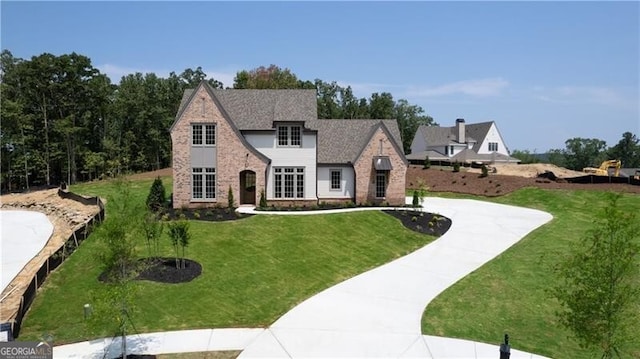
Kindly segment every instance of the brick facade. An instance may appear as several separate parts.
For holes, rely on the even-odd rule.
[[[356,196],[355,200],[357,204],[387,202],[392,205],[401,205],[405,203],[405,182],[407,167],[403,159],[403,155],[396,150],[386,132],[380,127],[376,131],[354,165],[355,177]],[[375,185],[376,171],[373,165],[373,156],[388,156],[393,168],[388,174],[386,192],[386,198],[380,199],[375,197],[376,190]],[[382,150],[380,150],[380,141],[382,141]]]
[[[200,208],[204,206],[227,206],[229,185],[231,186],[236,206],[240,204],[240,172],[246,170],[254,171],[256,175],[256,203],[259,203],[260,190],[265,188],[267,162],[247,147],[241,138],[224,116],[205,87],[201,85],[196,90],[191,102],[187,104],[185,110],[175,124],[171,132],[173,160],[173,208],[180,208],[184,207],[193,208]],[[192,202],[191,187],[191,164],[190,160],[191,148],[191,125],[195,123],[214,123],[216,127],[216,145],[217,155],[216,178],[216,202]]]

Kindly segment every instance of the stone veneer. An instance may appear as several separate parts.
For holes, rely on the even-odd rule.
[[[256,174],[256,205],[259,201],[260,191],[265,188],[267,162],[262,158],[256,155],[256,150],[251,150],[242,141],[239,133],[235,131],[216,105],[211,96],[204,86],[200,85],[180,117],[175,124],[171,132],[173,159],[173,208],[179,208],[186,207],[191,208],[212,207],[216,205],[226,207],[228,202],[228,190],[231,185],[236,206],[240,204],[240,172],[244,170],[253,170]],[[214,123],[216,127],[216,143],[217,155],[216,178],[216,202],[191,201],[191,165],[190,161],[191,145],[191,125],[195,123]],[[205,107],[204,116],[202,112],[202,102],[204,98]]]
[[[388,202],[391,205],[401,205],[405,203],[405,185],[407,166],[403,160],[402,155],[395,148],[384,130],[380,127],[374,134],[358,159],[354,165],[355,177],[356,196],[355,200],[357,204],[363,204],[367,202],[376,203]],[[375,198],[375,179],[376,171],[373,165],[373,156],[388,156],[393,168],[389,173],[387,180],[386,197],[382,199]],[[380,140],[382,140],[382,151],[380,154]]]

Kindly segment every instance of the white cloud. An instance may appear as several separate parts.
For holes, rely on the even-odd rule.
[[[505,88],[509,86],[509,82],[507,80],[497,77],[499,78],[491,78],[471,80],[464,80],[436,86],[419,86],[407,88],[406,95],[412,97],[434,97],[458,94],[462,94],[475,97],[486,97],[499,96]]]
[[[585,104],[594,103],[617,107],[626,107],[633,104],[633,101],[620,89],[598,86],[568,86],[561,86],[548,88],[537,86],[533,88],[534,98],[547,102],[565,104],[572,104],[581,103]]]

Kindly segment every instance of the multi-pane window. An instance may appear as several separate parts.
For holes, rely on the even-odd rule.
[[[215,185],[216,181],[215,174],[215,168],[192,168],[192,198],[195,199],[206,200],[210,200],[215,199]]]
[[[192,145],[196,145],[200,146],[203,145],[207,146],[211,146],[215,145],[216,140],[215,131],[215,124],[192,124]]]
[[[293,126],[281,125],[277,127],[277,131],[278,147],[301,147],[301,126]]]
[[[384,171],[377,171],[376,174],[376,197],[379,198],[384,198],[386,195],[386,172]]]
[[[488,150],[492,152],[497,152],[498,150],[498,143],[496,142],[489,142],[488,145]]]
[[[195,145],[201,145],[203,144],[202,131],[202,125],[192,125],[192,144]]]
[[[304,198],[304,168],[279,167],[274,169],[274,198],[280,198],[292,199],[295,198]]]
[[[330,170],[330,189],[333,190],[341,190],[341,171],[339,170]]]

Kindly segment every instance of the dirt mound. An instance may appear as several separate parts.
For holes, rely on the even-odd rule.
[[[537,163],[533,164],[496,164],[491,166],[496,169],[496,173],[500,175],[524,177],[529,178],[536,178],[540,174],[544,173],[547,171],[553,172],[558,178],[570,178],[584,176],[585,174],[581,172],[571,170],[551,164],[543,163]],[[480,173],[480,169],[470,169],[469,172],[474,173]]]
[[[504,195],[525,187],[535,187],[547,189],[586,190],[613,191],[640,194],[640,186],[625,184],[608,183],[596,184],[587,184],[567,183],[563,180],[555,181],[545,178],[536,178],[514,175],[501,174],[500,170],[495,174],[491,174],[487,177],[481,178],[479,173],[465,169],[455,173],[450,169],[423,169],[419,166],[410,166],[407,172],[406,181],[406,189],[416,189],[422,184],[427,187],[430,192],[452,192],[491,197]]]

